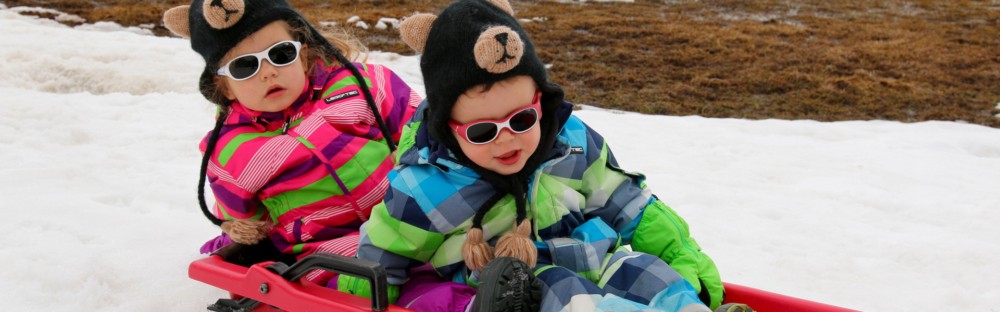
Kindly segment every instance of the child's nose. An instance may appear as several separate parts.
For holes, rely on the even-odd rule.
[[[496,139],[496,143],[504,143],[513,140],[516,134],[509,128],[505,127],[501,129],[499,134],[498,134]]]
[[[261,66],[259,74],[261,79],[271,78],[277,75],[277,67],[272,64],[268,60],[264,60],[261,62]]]

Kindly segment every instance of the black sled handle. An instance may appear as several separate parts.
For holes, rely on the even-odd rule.
[[[371,302],[373,311],[385,311],[389,307],[387,274],[384,268],[380,264],[366,260],[327,253],[315,253],[301,259],[290,266],[280,262],[276,262],[266,267],[271,271],[281,275],[284,279],[295,282],[312,270],[317,269],[350,275],[368,280],[371,287]]]

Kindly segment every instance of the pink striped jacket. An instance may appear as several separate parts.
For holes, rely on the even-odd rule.
[[[353,256],[357,240],[354,235],[363,221],[367,220],[373,206],[381,201],[388,186],[386,176],[394,165],[389,149],[355,77],[346,68],[317,65],[310,78],[310,84],[297,101],[283,112],[265,113],[250,110],[239,103],[233,103],[209,163],[208,180],[216,200],[213,212],[222,219],[248,219],[271,220],[275,225],[269,237],[281,251],[301,257],[320,250]],[[389,69],[380,65],[356,63],[395,142],[422,99],[411,88]],[[204,154],[208,136],[200,144]]]

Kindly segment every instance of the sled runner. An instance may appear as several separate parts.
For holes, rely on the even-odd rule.
[[[207,310],[232,312],[239,311],[382,311],[399,312],[411,310],[388,304],[387,286],[385,270],[376,263],[337,255],[318,253],[306,257],[290,266],[283,263],[267,261],[247,267],[227,262],[217,255],[194,261],[189,265],[189,278],[229,291],[234,299],[221,299],[209,306]],[[787,312],[845,312],[853,310],[792,297],[725,282],[726,302],[746,303],[757,311],[768,312],[776,311]],[[300,281],[301,276],[314,269],[326,270],[365,278],[370,281],[373,296],[371,300],[345,293],[309,282]]]

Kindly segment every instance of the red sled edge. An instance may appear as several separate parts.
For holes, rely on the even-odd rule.
[[[190,278],[228,291],[232,294],[239,296],[253,299],[263,303],[263,308],[269,305],[288,311],[372,311],[371,300],[345,293],[307,282],[290,282],[266,268],[273,262],[265,262],[246,267],[226,262],[221,257],[214,255],[194,261],[189,266],[188,272]],[[404,312],[409,310],[390,304],[386,311],[397,312]]]
[[[725,303],[744,303],[748,305],[756,311],[763,312],[779,311],[786,312],[840,312],[857,311],[850,309],[826,304],[788,296],[740,285],[723,282],[726,294],[725,299]]]
[[[266,268],[273,262],[265,262],[246,267],[226,262],[219,256],[215,255],[193,261],[188,270],[190,278],[227,291],[236,296],[250,298],[263,303],[256,311],[266,311],[272,306],[288,311],[372,311],[370,300],[307,282],[291,282]],[[854,310],[779,294],[736,284],[723,282],[726,292],[726,303],[746,303],[756,311],[767,312],[771,311],[804,312],[845,312]],[[385,311],[402,312],[411,310],[390,304]]]

